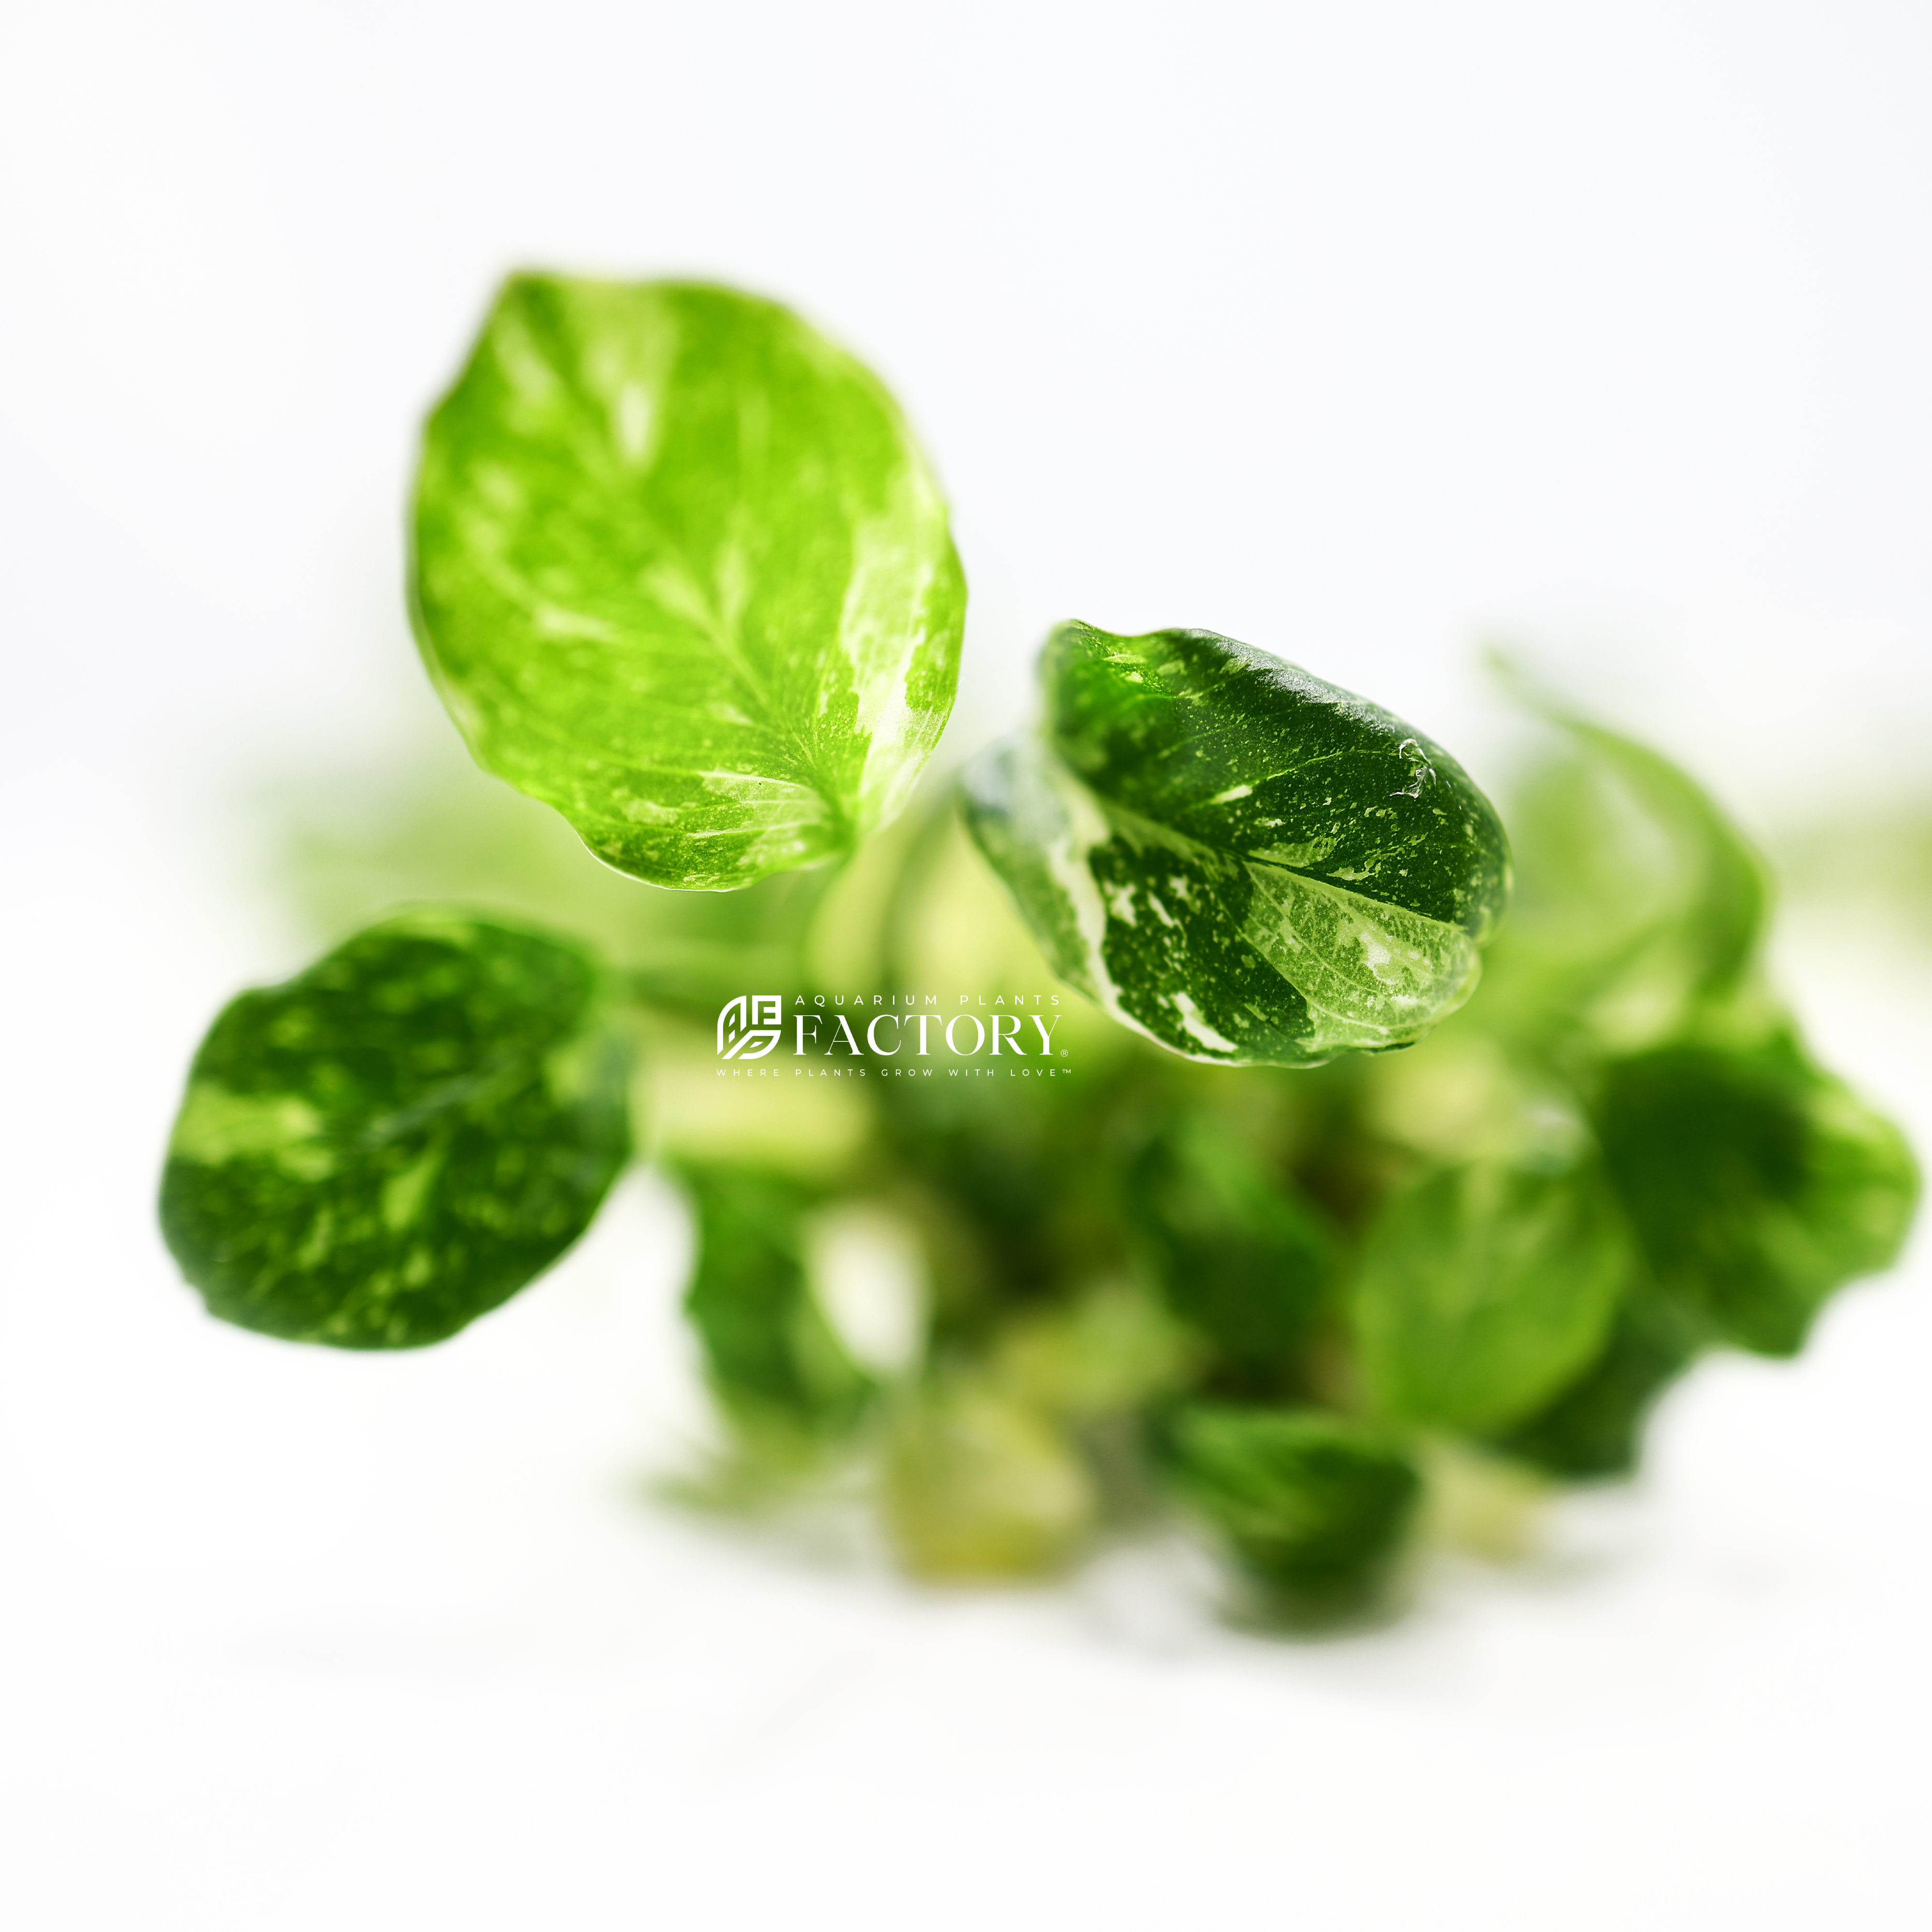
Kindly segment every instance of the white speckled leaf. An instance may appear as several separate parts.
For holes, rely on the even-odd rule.
[[[1168,632],[1129,640],[1071,623],[1055,632],[1042,660],[1049,713],[1042,733],[995,748],[968,776],[968,822],[1058,971],[1124,1022],[1190,1058],[1309,1065],[1340,1052],[1409,1045],[1468,996],[1508,887],[1508,846],[1492,809],[1451,758],[1387,712],[1263,653],[1207,632]]]
[[[954,694],[965,592],[936,482],[890,395],[866,368],[781,306],[720,288],[679,284],[616,284],[525,274],[506,284],[460,378],[429,418],[416,498],[412,601],[420,641],[437,686],[479,764],[564,814],[593,850],[617,868],[660,885],[718,890],[838,858],[901,807],[945,725]]]
[[[170,1249],[217,1316],[271,1335],[352,1348],[412,1348],[443,1339],[523,1287],[583,1233],[628,1154],[627,1045],[605,1010],[598,973],[578,949],[547,935],[427,908],[367,928],[284,986],[243,993],[219,1015],[197,1054],[164,1172],[160,1221]]]

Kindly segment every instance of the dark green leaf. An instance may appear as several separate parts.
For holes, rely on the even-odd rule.
[[[1171,1309],[1210,1342],[1223,1370],[1270,1392],[1292,1376],[1292,1356],[1326,1312],[1336,1261],[1334,1240],[1312,1208],[1270,1179],[1237,1136],[1205,1120],[1195,1119],[1171,1129],[1145,1150],[1129,1173],[1129,1209],[1144,1257]]]
[[[1343,1614],[1362,1606],[1384,1580],[1409,1525],[1420,1494],[1420,1478],[1410,1460],[1382,1433],[1352,1420],[1322,1412],[1194,1403],[1176,1412],[1166,1431],[1166,1455],[1179,1493],[1220,1532],[1248,1572],[1310,1614]]]
[[[562,813],[600,857],[659,885],[719,890],[839,857],[900,808],[945,725],[953,697],[965,592],[935,481],[889,394],[864,368],[778,305],[719,288],[681,284],[617,284],[524,274],[505,286],[462,376],[430,418],[416,499],[413,598],[420,638],[438,686],[480,764]]]
[[[872,1386],[839,1341],[812,1294],[806,1258],[804,1222],[814,1197],[784,1177],[738,1168],[692,1164],[679,1168],[695,1209],[697,1250],[694,1274],[685,1298],[685,1311],[701,1342],[712,1388],[729,1413],[754,1430],[776,1427],[811,1434],[842,1427],[856,1419]]]
[[[164,1175],[160,1220],[171,1250],[216,1316],[268,1334],[350,1348],[405,1348],[440,1340],[507,1298],[552,1262],[585,1228],[628,1154],[626,1045],[603,1020],[597,974],[579,950],[548,937],[456,915],[424,911],[368,929],[284,986],[242,994],[218,1016],[196,1058]]]
[[[1765,1354],[1795,1354],[1820,1306],[1845,1281],[1889,1267],[1901,1248],[1918,1197],[1918,1170],[1901,1133],[1836,1080],[1814,1066],[1788,1034],[1748,1049],[1680,1044],[1609,1063],[1596,1114],[1608,1169],[1659,1283],[1703,1315],[1724,1339]]]
[[[1694,1324],[1650,1291],[1628,1294],[1618,1306],[1606,1341],[1594,1362],[1544,1408],[1495,1439],[1495,1447],[1554,1474],[1574,1480],[1628,1475],[1637,1466],[1641,1428],[1659,1394],[1696,1357],[1699,1340]]]
[[[1448,754],[1388,712],[1262,652],[1206,632],[1167,631],[1128,639],[1069,622],[1049,638],[1042,664],[1048,712],[1042,735],[997,749],[968,778],[968,824],[1057,971],[1126,1024],[1190,1058],[1232,1063],[1317,1064],[1339,1052],[1411,1044],[1471,993],[1478,971],[1478,949],[1503,909],[1510,870],[1506,842],[1493,810]]]
[[[1364,1376],[1380,1409],[1408,1420],[1486,1433],[1504,1427],[1531,1412],[1583,1367],[1599,1348],[1633,1263],[1627,1234],[1594,1164],[1542,1173],[1490,1160],[1435,1173],[1391,1201],[1369,1234],[1357,1287],[1357,1330]]]

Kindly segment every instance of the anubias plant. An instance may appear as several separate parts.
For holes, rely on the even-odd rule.
[[[951,708],[964,588],[933,473],[878,381],[785,309],[719,288],[518,276],[503,289],[464,370],[428,420],[415,503],[410,600],[425,663],[478,764],[559,813],[611,872],[531,844],[500,793],[462,808],[494,831],[466,904],[392,913],[283,986],[242,994],[217,1018],[194,1064],[161,1187],[168,1243],[214,1314],[274,1336],[358,1348],[431,1343],[503,1302],[569,1247],[632,1156],[632,1060],[649,1066],[657,1159],[687,1195],[698,1239],[686,1305],[730,1442],[709,1493],[766,1498],[862,1472],[894,1549],[915,1573],[953,1578],[1051,1571],[1112,1527],[1178,1518],[1219,1544],[1252,1612],[1294,1622],[1358,1615],[1381,1601],[1478,1478],[1494,1493],[1628,1473],[1658,1393],[1712,1347],[1792,1354],[1831,1294],[1897,1256],[1918,1185],[1900,1133],[1811,1060],[1762,971],[1768,895],[1762,866],[1705,793],[1656,754],[1545,706],[1543,753],[1513,802],[1516,868],[1498,814],[1445,750],[1388,712],[1251,646],[1198,629],[1121,636],[1072,622],[1047,640],[1038,727],[982,756],[958,788],[902,813]],[[866,989],[965,986],[1028,991],[1038,1046],[1026,1084],[958,1078],[776,1081],[735,1108],[716,1060],[719,1011],[756,986],[814,1013]],[[448,860],[427,824],[398,831],[390,854]],[[572,906],[598,946],[526,922]]]

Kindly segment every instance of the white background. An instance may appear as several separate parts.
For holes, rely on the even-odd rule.
[[[0,47],[6,298],[0,316],[8,994],[0,1342],[0,1917],[22,1928],[761,1926],[1918,1927],[1932,1916],[1924,1857],[1932,1331],[1923,1266],[1844,1299],[1800,1366],[1717,1363],[1666,1406],[1647,1481],[1568,1514],[1526,1568],[1444,1573],[1404,1628],[1322,1646],[1270,1646],[1217,1630],[1171,1554],[1119,1552],[1059,1592],[922,1596],[860,1561],[742,1540],[668,1511],[644,1492],[700,1421],[675,1326],[679,1222],[647,1181],[546,1282],[442,1351],[388,1360],[291,1349],[216,1327],[178,1282],[152,1226],[153,1180],[188,1054],[230,992],[302,963],[285,920],[241,891],[247,784],[407,739],[428,714],[400,614],[399,526],[415,427],[508,266],[716,275],[790,299],[876,363],[904,400],[946,479],[974,597],[957,749],[1022,710],[1030,650],[1052,620],[1211,626],[1298,659],[1486,760],[1496,736],[1473,647],[1498,638],[1684,758],[1767,836],[1825,806],[1921,794],[1932,703],[1931,14],[1910,4],[743,5],[11,5]],[[1786,944],[1824,1052],[1924,1130],[1931,1052],[1915,962],[1839,923]]]

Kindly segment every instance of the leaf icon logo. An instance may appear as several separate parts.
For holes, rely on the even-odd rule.
[[[764,1058],[775,1048],[779,1038],[782,1021],[782,995],[739,995],[723,1006],[718,1019],[717,1053],[720,1059],[750,1060]]]

